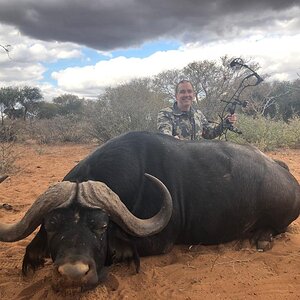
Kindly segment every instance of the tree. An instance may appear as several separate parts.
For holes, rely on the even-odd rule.
[[[284,81],[263,82],[255,89],[251,90],[248,96],[249,103],[245,113],[255,116],[262,115],[260,116],[268,117],[274,119],[281,119],[287,122],[290,119],[294,116],[300,116],[300,80],[295,80],[294,82]]]
[[[175,98],[175,89],[178,82],[186,78],[182,71],[183,70],[179,70],[175,69],[177,70],[170,70],[162,72],[155,76],[152,80],[152,84],[153,90],[161,94],[163,98],[162,98],[164,101],[169,102]]]
[[[200,62],[194,62],[187,65],[183,70],[186,77],[190,79],[194,86],[196,95],[197,104],[209,120],[210,119],[215,120],[222,111],[225,105],[223,101],[228,101],[237,89],[244,78],[249,74],[249,70],[245,69],[233,69],[230,65],[232,58],[225,56],[220,58],[221,62],[217,63],[216,61],[209,61],[205,60]],[[258,64],[251,64],[251,68],[255,70],[258,68]]]
[[[196,101],[195,105],[200,108],[209,120],[216,120],[218,115],[222,110],[225,104],[220,100],[227,100],[231,97],[241,81],[247,74],[248,70],[243,69],[233,70],[230,66],[231,59],[226,56],[220,58],[220,63],[213,61],[203,60],[205,61],[196,61],[188,64],[187,66],[180,70],[176,70],[166,71],[159,74],[154,78],[153,83],[156,90],[161,92],[165,97],[164,99],[175,99],[175,88],[178,82],[183,79],[187,79],[191,81],[194,87],[196,95]],[[255,70],[259,66],[251,64],[251,68]]]
[[[57,97],[53,99],[53,103],[57,105],[58,110],[58,114],[65,116],[71,114],[80,115],[83,113],[84,107],[84,99],[80,99],[78,96],[71,94],[64,94],[62,95]]]
[[[4,45],[0,44],[0,49],[4,50],[8,57],[9,57],[9,53],[10,51],[11,45],[7,44],[8,45]]]
[[[16,110],[16,105],[18,101],[20,93],[19,88],[15,87],[2,87],[0,90],[0,105],[1,121],[1,125],[4,125],[4,121],[5,111],[9,110],[9,111],[13,113],[10,115],[14,116],[13,111]]]
[[[58,115],[59,113],[59,109],[57,104],[50,102],[42,101],[38,103],[37,104],[35,110],[35,114],[38,119],[51,119]]]
[[[29,112],[33,113],[35,109],[37,104],[43,97],[39,88],[26,86],[21,89],[18,101],[21,106],[22,106],[24,110],[24,113],[23,117],[25,121]]]
[[[165,105],[162,99],[162,95],[153,91],[150,78],[145,79],[137,79],[125,84],[123,84],[113,88],[111,87],[107,88],[96,103],[90,103],[88,113],[91,135],[102,141],[107,140],[115,136],[128,131],[141,130],[156,131],[156,122],[158,111]]]
[[[300,79],[295,79],[297,80],[293,81],[289,88],[292,92],[290,96],[290,102],[291,111],[296,115],[300,117]]]

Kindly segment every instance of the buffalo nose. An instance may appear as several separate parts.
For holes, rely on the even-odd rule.
[[[58,272],[62,275],[66,276],[71,279],[74,280],[78,280],[85,276],[89,270],[89,265],[81,262],[78,262],[73,264],[69,263],[66,263],[58,267]]]

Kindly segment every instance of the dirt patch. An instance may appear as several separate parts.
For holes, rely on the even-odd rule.
[[[26,245],[32,240],[32,235],[24,240],[14,243],[0,243],[0,299],[144,299],[286,299],[300,299],[300,217],[290,227],[287,232],[276,238],[273,249],[267,252],[259,253],[246,242],[236,242],[214,246],[176,246],[169,254],[141,259],[141,270],[140,274],[135,274],[134,267],[123,264],[115,265],[109,268],[109,276],[107,282],[91,291],[83,293],[66,291],[62,293],[55,293],[50,285],[52,265],[50,259],[43,268],[26,278],[21,277],[21,265]],[[96,146],[90,145],[38,146],[33,145],[18,146],[19,158],[17,162],[19,167],[18,172],[0,184],[0,205],[6,204],[12,207],[0,207],[0,221],[8,223],[19,219],[38,196],[42,193],[52,184],[60,181],[69,170],[80,160],[93,150]],[[281,150],[269,153],[271,157],[282,160],[287,164],[294,175],[300,182],[300,150]]]

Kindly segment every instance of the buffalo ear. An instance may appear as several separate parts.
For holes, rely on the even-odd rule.
[[[107,249],[108,253],[107,256],[106,265],[110,265],[114,263],[125,261],[129,263],[134,262],[136,272],[138,273],[140,269],[140,258],[136,246],[134,238],[129,235],[123,231],[120,227],[112,223],[109,223],[108,232],[107,230],[108,236],[108,245]]]
[[[43,266],[45,261],[44,258],[48,256],[48,250],[47,233],[43,224],[42,224],[39,231],[30,243],[26,248],[26,251],[23,259],[22,270],[23,275],[25,276],[27,275],[29,270],[33,270],[33,272],[39,267]]]

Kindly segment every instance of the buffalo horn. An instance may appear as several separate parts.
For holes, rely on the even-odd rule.
[[[4,180],[8,178],[8,175],[0,175],[0,183],[4,181]]]
[[[6,224],[0,223],[0,241],[7,242],[12,242],[24,239],[29,235],[42,223],[44,215],[56,208],[66,206],[72,201],[76,194],[76,183],[68,182],[61,182],[56,184],[49,188],[46,192],[39,196],[37,200],[31,206],[23,217],[19,222],[11,224]]]
[[[173,205],[171,196],[166,186],[157,178],[149,174],[145,174],[145,176],[155,183],[162,193],[163,199],[162,207],[158,213],[149,219],[140,219],[133,215],[122,202],[117,194],[116,194],[105,184],[101,182],[91,181],[80,183],[79,186],[78,200],[85,206],[104,209],[103,210],[108,214],[112,220],[128,233],[140,237],[144,237],[152,235],[161,231],[168,223],[171,217]]]

